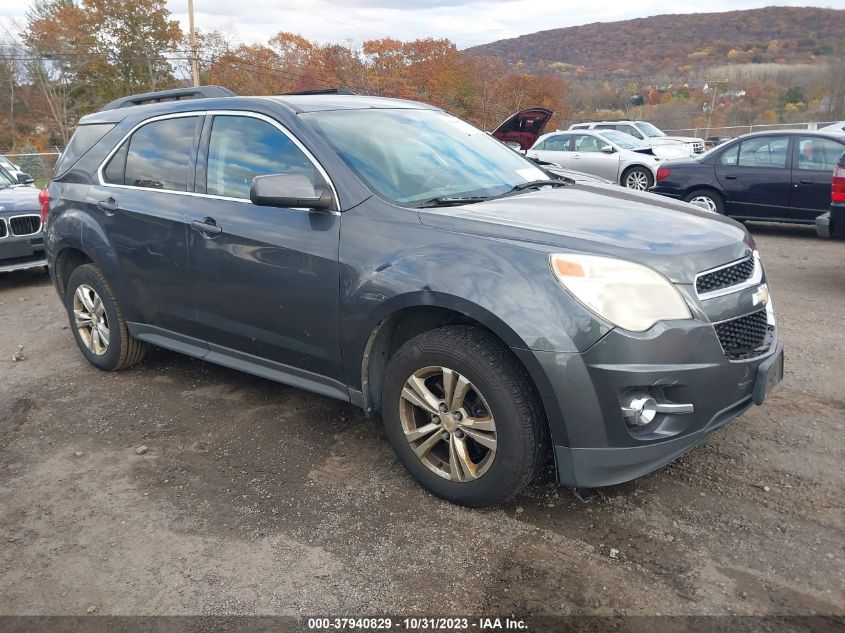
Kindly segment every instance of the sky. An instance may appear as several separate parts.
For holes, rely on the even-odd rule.
[[[811,3],[777,0],[711,0],[707,2],[684,0],[607,0],[596,2],[574,0],[194,0],[196,27],[203,30],[220,30],[228,32],[234,41],[247,43],[264,42],[279,31],[295,32],[313,41],[359,45],[364,41],[388,36],[403,40],[427,37],[448,38],[462,48],[538,31],[597,22],[616,21],[669,13],[713,12],[756,8],[773,5],[805,5]],[[8,16],[23,21],[28,1],[0,0],[0,20]],[[187,32],[187,0],[167,0],[168,7]],[[816,6],[845,9],[845,0],[826,0]]]

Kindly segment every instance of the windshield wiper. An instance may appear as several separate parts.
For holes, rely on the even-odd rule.
[[[545,186],[560,187],[567,186],[567,182],[563,180],[545,179],[541,180],[537,180],[516,184],[509,192],[517,192],[529,189],[539,188]]]
[[[417,205],[417,208],[426,208],[446,206],[456,206],[466,204],[470,204],[482,202],[492,198],[485,196],[451,197],[446,197],[438,197],[423,201]]]

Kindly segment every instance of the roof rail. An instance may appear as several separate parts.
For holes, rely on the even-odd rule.
[[[298,91],[283,93],[285,95],[326,95],[330,94],[347,95],[354,95],[358,94],[346,88],[338,87],[336,88],[319,89]]]
[[[237,95],[223,86],[208,85],[199,87],[180,88],[158,91],[124,97],[113,100],[100,109],[103,111],[165,101],[202,98],[231,97]]]

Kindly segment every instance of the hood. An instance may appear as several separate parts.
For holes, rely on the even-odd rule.
[[[695,137],[681,136],[665,136],[664,138],[675,141],[686,143],[688,144],[693,143],[704,143],[703,139]]]
[[[530,149],[542,133],[554,112],[544,108],[530,108],[511,115],[492,132],[492,136],[503,142],[517,142],[523,151]]]
[[[40,214],[41,209],[38,199],[39,191],[37,188],[29,186],[13,186],[4,189],[0,189],[0,214],[8,214],[33,213]]]
[[[698,272],[741,258],[749,252],[745,229],[734,221],[690,205],[652,194],[632,191],[621,187],[580,183],[557,189],[546,189],[469,205],[419,210],[422,224],[443,230],[546,245],[552,250],[581,252],[616,257],[650,266],[676,283],[691,284]]]

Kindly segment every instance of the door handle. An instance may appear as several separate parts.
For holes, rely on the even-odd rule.
[[[193,220],[190,225],[192,229],[203,234],[206,238],[221,234],[223,228],[219,226],[213,218],[208,217],[201,220]]]
[[[813,184],[814,181],[810,179],[801,179],[800,182],[802,184]]]
[[[725,175],[725,178],[728,180],[734,180],[738,178],[736,175]]]
[[[116,200],[112,197],[108,198],[108,199],[97,202],[97,208],[103,212],[107,216],[111,216],[120,209],[120,208]]]

